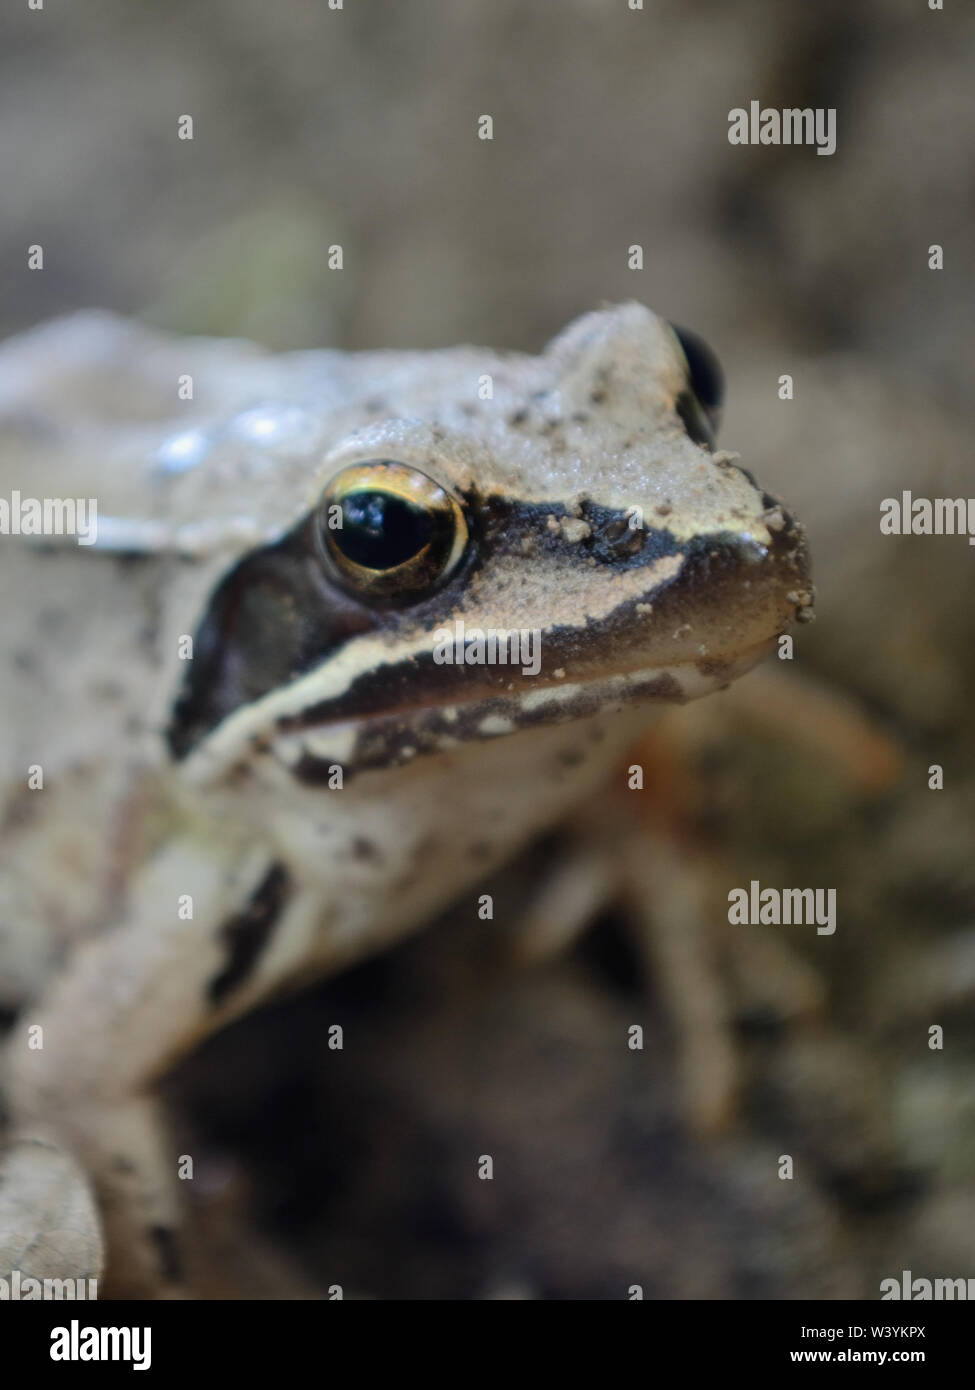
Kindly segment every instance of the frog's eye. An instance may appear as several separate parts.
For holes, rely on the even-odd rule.
[[[724,374],[717,356],[704,340],[689,330],[671,324],[687,363],[689,391],[679,396],[677,410],[691,438],[697,443],[713,447],[719,424],[724,397]]]
[[[377,460],[355,464],[340,471],[325,488],[316,517],[318,538],[329,568],[343,587],[359,596],[417,602],[446,579],[462,557],[469,537],[463,511],[452,495],[421,471],[396,461]]]

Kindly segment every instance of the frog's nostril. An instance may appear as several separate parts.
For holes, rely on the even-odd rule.
[[[609,522],[594,534],[593,552],[597,558],[610,561],[626,560],[643,550],[647,535],[645,528],[641,527],[635,528],[630,525],[627,517]]]

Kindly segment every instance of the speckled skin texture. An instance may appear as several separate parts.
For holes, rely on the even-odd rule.
[[[22,1129],[65,1144],[94,1176],[108,1224],[113,1277],[139,1291],[175,1281],[178,1213],[149,1085],[202,1037],[287,984],[335,970],[419,925],[591,794],[656,702],[682,702],[725,684],[754,663],[809,600],[803,532],[732,460],[689,440],[679,413],[690,379],[673,331],[634,303],[578,319],[538,359],[479,352],[263,355],[246,345],[169,340],[104,316],[80,316],[6,344],[4,479],[26,491],[97,498],[100,525],[94,546],[11,538],[13,619],[4,669],[9,820],[5,879],[23,929],[3,942],[21,999],[34,998],[45,1046],[31,1051],[15,1028],[10,1045],[12,1107]],[[464,508],[469,540],[440,584],[393,608],[339,586],[324,561],[314,518],[323,487],[343,467],[390,458],[431,478]],[[437,631],[461,621],[469,628],[538,630],[541,667],[444,665],[433,658]],[[186,372],[202,405],[175,413],[163,400]],[[22,789],[23,767],[41,762],[46,781],[33,800]]]

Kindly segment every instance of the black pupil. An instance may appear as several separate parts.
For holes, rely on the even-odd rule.
[[[429,543],[433,532],[433,523],[429,511],[397,496],[383,491],[363,491],[350,494],[342,500],[342,527],[332,534],[343,554],[353,563],[375,570],[391,569],[411,559]]]

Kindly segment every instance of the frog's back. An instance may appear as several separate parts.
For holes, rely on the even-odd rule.
[[[193,460],[165,454],[168,440],[193,440],[195,420],[216,418],[232,404],[274,391],[263,352],[247,343],[169,337],[113,315],[92,310],[46,324],[0,343],[0,497],[8,509],[8,534],[0,536],[0,569],[4,606],[3,658],[0,670],[0,782],[7,798],[23,787],[29,765],[41,764],[48,779],[69,769],[162,756],[160,733],[177,668],[173,636],[193,627],[194,605],[218,572],[233,561],[234,544],[206,544],[207,530],[239,536],[246,529],[234,512],[234,488],[213,483],[203,504],[180,474]],[[29,512],[48,507],[42,535],[23,534],[36,525]],[[180,382],[193,393],[180,400]]]
[[[144,449],[174,426],[150,388],[152,335],[108,315],[83,314],[45,326],[0,344],[0,497],[5,514],[0,544],[0,590],[3,600],[3,642],[0,654],[0,978],[0,1008],[30,997],[40,989],[49,960],[67,939],[111,916],[124,862],[141,853],[158,775],[167,758],[160,730],[175,662],[168,660],[163,618],[164,597],[192,579],[192,568],[168,547],[145,544],[154,499],[145,494]],[[137,525],[121,545],[113,543],[110,517],[129,515]]]

